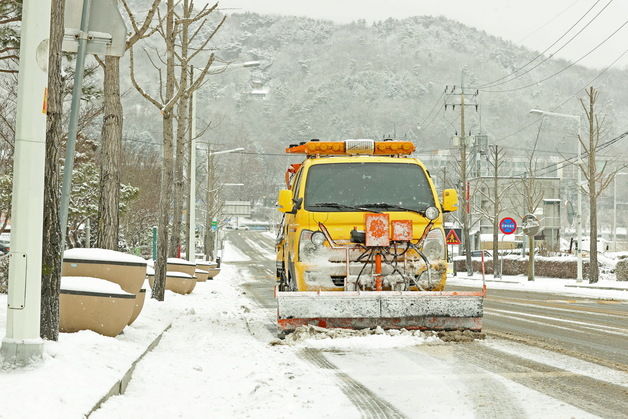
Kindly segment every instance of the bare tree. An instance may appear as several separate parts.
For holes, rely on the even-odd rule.
[[[182,97],[199,88],[209,71],[214,59],[214,55],[210,53],[200,74],[190,82],[187,89],[183,89],[177,81],[175,70],[175,50],[177,36],[175,18],[175,5],[174,0],[167,0],[166,15],[164,19],[160,18],[157,32],[164,38],[166,50],[165,81],[162,76],[162,69],[156,65],[154,60],[151,60],[159,75],[159,95],[153,95],[141,87],[136,78],[133,47],[130,51],[130,70],[132,84],[141,95],[158,109],[162,116],[163,144],[163,163],[161,175],[159,228],[157,262],[155,266],[155,281],[151,297],[163,302],[167,259],[168,255],[170,208],[172,201],[172,186],[174,166],[173,156],[174,148],[173,140],[174,130],[174,111]],[[224,22],[224,18],[210,35],[210,39]],[[207,10],[213,11],[217,8],[217,4]]]
[[[217,5],[211,7],[205,6],[199,11],[195,13],[193,0],[183,0],[181,12],[175,11],[177,22],[176,30],[178,34],[179,44],[176,55],[178,68],[180,68],[179,87],[184,92],[177,106],[176,154],[174,178],[174,213],[170,246],[170,255],[174,257],[181,245],[182,220],[185,192],[189,190],[188,184],[184,176],[186,159],[185,151],[189,148],[187,143],[190,124],[190,105],[191,95],[194,89],[188,89],[190,78],[190,63],[201,53],[205,51],[207,45],[224,22],[224,17],[210,35],[204,38],[200,38],[209,22],[207,18],[215,9]]]
[[[504,162],[504,149],[494,144],[490,149],[490,153],[487,160],[492,171],[492,189],[488,188],[479,188],[478,191],[489,204],[489,208],[480,206],[479,210],[483,216],[491,222],[493,238],[492,241],[493,263],[493,275],[501,277],[501,272],[499,269],[499,244],[498,240],[499,234],[499,216],[506,208],[505,201],[505,197],[508,192],[508,187],[500,187],[500,178],[499,174]],[[484,189],[490,189],[489,193]]]
[[[605,117],[600,115],[596,109],[599,91],[591,87],[586,90],[588,101],[580,99],[581,105],[586,116],[589,128],[587,141],[579,136],[579,142],[588,158],[586,163],[579,161],[579,168],[582,172],[587,183],[587,187],[580,186],[589,197],[589,214],[590,226],[589,239],[590,243],[589,252],[589,283],[598,283],[599,275],[597,237],[597,200],[608,187],[614,179],[616,174],[627,166],[618,164],[611,170],[608,160],[598,169],[597,162],[597,150],[600,145],[600,139],[605,133]]]
[[[64,135],[63,124],[63,111],[64,81],[62,77],[62,53],[61,49],[64,33],[64,18],[65,0],[52,0],[51,7],[51,15],[48,74],[48,103],[46,145],[46,158],[44,196],[44,213],[43,236],[40,333],[42,338],[52,340],[58,340],[59,326],[59,294],[62,256],[61,241],[61,229],[59,217],[60,192],[60,151]]]
[[[18,26],[21,21],[22,4],[22,0],[2,0],[0,3],[0,73],[11,73],[15,74],[18,72],[17,63],[19,60],[19,39]]]
[[[114,250],[118,249],[119,229],[120,177],[120,159],[123,122],[123,110],[120,92],[120,58],[115,56],[106,56],[104,61],[99,61],[104,69],[103,91],[104,101],[104,114],[101,137],[100,172],[97,243],[99,247]],[[121,0],[132,27],[132,33],[126,41],[126,50],[132,48],[137,42],[151,34],[150,26],[159,6],[161,0],[154,0],[146,13],[143,22],[138,21],[127,0]]]
[[[536,155],[537,148],[543,123],[542,119],[532,148],[528,155],[526,171],[520,181],[518,197],[522,199],[519,203],[511,201],[511,205],[519,217],[521,218],[528,214],[534,214],[539,207],[543,199],[544,193],[543,186],[536,175],[538,170],[538,159]],[[528,281],[534,280],[534,271],[533,271],[535,256],[535,252],[534,235],[529,235],[528,240],[529,253],[528,260]]]

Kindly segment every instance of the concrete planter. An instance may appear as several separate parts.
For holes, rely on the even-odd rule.
[[[208,269],[208,279],[212,279],[220,273],[220,268],[212,268]]]
[[[167,272],[179,272],[187,274],[191,276],[195,275],[196,266],[196,262],[190,262],[183,259],[175,258],[167,258]]]
[[[197,282],[204,282],[208,279],[209,273],[208,271],[200,269],[196,269],[195,273],[196,279],[197,277]]]
[[[184,273],[176,272],[167,272],[166,279],[165,289],[169,290],[178,294],[190,294],[193,290],[197,282],[195,277],[188,275]],[[149,282],[152,289],[154,282],[154,275],[148,275]]]
[[[146,271],[146,262],[141,258],[119,252],[110,251],[106,251],[102,249],[70,249],[64,253],[62,269],[62,276],[88,277],[101,278],[116,283],[125,291],[132,294],[138,294],[145,279]]]
[[[91,330],[102,335],[114,337],[121,333],[124,328],[129,322],[136,306],[136,296],[131,294],[119,294],[87,291],[61,290],[59,299],[60,321],[60,331],[69,333],[84,330]]]
[[[145,301],[146,293],[146,289],[141,289],[139,293],[136,295],[136,299],[134,309],[131,318],[128,323],[128,325],[130,325],[136,320],[140,313],[143,307]]]
[[[209,271],[209,270],[217,267],[217,263],[206,261],[198,261],[197,259],[196,264],[197,269],[206,270],[204,271]]]

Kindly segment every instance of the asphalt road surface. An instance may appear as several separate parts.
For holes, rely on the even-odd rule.
[[[321,368],[335,372],[339,387],[365,417],[625,417],[628,407],[628,303],[571,297],[556,294],[489,289],[485,303],[484,330],[488,335],[487,340],[464,344],[424,345],[386,350],[385,354],[375,354],[305,349],[300,354],[303,359]],[[248,271],[252,279],[244,285],[248,295],[269,314],[268,330],[275,330],[273,319],[276,308],[273,294],[274,280],[274,239],[267,234],[251,231],[231,231],[227,237],[228,242],[252,260],[245,262],[228,262]]]

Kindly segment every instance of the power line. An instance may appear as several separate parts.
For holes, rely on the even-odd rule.
[[[522,77],[554,57],[559,52],[573,41],[578,36],[603,12],[614,0],[610,0],[605,6],[576,33],[571,38],[555,51],[549,54],[547,57],[524,72],[520,74],[516,74],[541,57],[564,37],[579,23],[583,20],[586,15],[602,0],[597,0],[595,4],[573,25],[564,33],[557,40],[531,60],[524,65],[508,75],[502,77],[492,82],[487,83],[477,87],[481,89],[489,87],[490,88],[509,83]],[[509,80],[503,80],[515,75],[517,76]]]
[[[540,26],[534,29],[530,32],[520,39],[516,41],[519,45],[520,44],[534,34],[543,29],[560,17],[569,10],[582,1],[583,0],[576,0],[553,17],[549,20]]]
[[[628,53],[628,48],[617,57],[617,58],[601,71],[592,79],[586,83],[586,84],[565,100],[558,105],[551,109],[550,108],[550,112],[555,112],[568,102],[577,96],[579,92],[589,86],[595,81],[603,75],[609,70],[620,60]],[[536,123],[536,121],[532,121],[532,122],[523,126],[517,130],[505,136],[496,139],[496,141],[500,141],[518,134]]]
[[[568,69],[572,67],[581,61],[592,53],[605,43],[628,24],[628,20],[627,20],[621,25],[607,37],[593,48],[575,61],[562,68],[562,69],[554,73],[549,76],[535,82],[522,86],[510,89],[500,90],[492,90],[480,89],[481,91],[488,92],[497,93],[512,92],[524,89],[535,86],[548,80],[562,73]]]

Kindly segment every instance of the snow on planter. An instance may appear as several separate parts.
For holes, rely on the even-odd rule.
[[[60,332],[76,332],[82,330],[91,330],[102,335],[114,337],[118,335],[130,321],[136,305],[136,295],[125,291],[117,284],[100,278],[71,276],[61,278],[61,287],[59,300],[60,320]]]
[[[195,277],[191,275],[181,272],[168,271],[166,274],[166,280],[165,289],[166,289],[179,294],[190,294],[193,290],[197,282]],[[154,285],[154,275],[148,275],[149,283],[152,289]]]
[[[105,249],[83,248],[68,249],[64,253],[62,272],[62,276],[78,276],[100,278],[113,282],[120,285],[124,291],[134,294],[137,294],[140,290],[146,274],[147,266],[147,262],[140,257],[120,252]]]
[[[194,276],[196,267],[196,263],[179,258],[167,258],[167,270],[170,272],[182,272]]]

